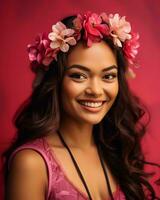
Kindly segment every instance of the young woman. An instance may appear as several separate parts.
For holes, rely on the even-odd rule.
[[[149,175],[144,172],[144,164],[146,163],[140,146],[140,142],[145,132],[145,125],[140,121],[145,112],[136,96],[132,94],[128,86],[127,79],[128,76],[135,76],[128,64],[135,65],[135,59],[139,45],[138,40],[138,34],[132,32],[130,23],[125,20],[125,17],[121,17],[117,14],[113,15],[108,15],[105,13],[99,14],[88,12],[83,15],[71,16],[66,18],[52,26],[52,32],[47,35],[43,34],[37,37],[35,43],[28,45],[29,58],[31,62],[32,69],[36,74],[35,80],[33,84],[33,91],[31,95],[16,114],[15,124],[18,130],[16,138],[12,145],[5,153],[6,160],[5,169],[6,190],[5,195],[7,200],[42,200],[46,199],[51,200],[111,200],[131,200],[158,199],[155,195],[153,187],[149,184]]]

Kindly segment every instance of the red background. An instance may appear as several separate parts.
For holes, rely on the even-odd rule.
[[[31,42],[38,33],[51,30],[51,25],[55,23],[60,19],[68,15],[89,10],[99,13],[105,11],[108,13],[114,13],[118,12],[121,16],[125,15],[127,16],[127,20],[131,22],[133,30],[139,32],[141,45],[138,57],[141,68],[135,69],[137,75],[136,79],[130,81],[131,87],[137,95],[139,95],[148,107],[151,113],[151,122],[147,133],[143,141],[142,146],[146,157],[149,161],[158,162],[160,165],[160,136],[159,132],[160,114],[160,69],[159,63],[160,55],[159,51],[160,37],[160,0],[136,0],[132,1],[122,0],[83,0],[79,1],[73,0],[11,0],[0,0],[0,7],[1,32],[0,51],[1,49],[0,58],[1,63],[0,70],[0,122],[1,126],[0,131],[0,151],[2,152],[13,137],[15,130],[12,123],[12,117],[20,103],[30,94],[33,75],[30,71],[28,65],[29,63],[26,51],[26,45]],[[0,181],[0,196],[2,200],[3,188],[2,181]],[[160,189],[155,188],[159,197],[160,195]],[[146,170],[150,170],[152,168],[147,166]],[[157,169],[157,175],[160,173]]]

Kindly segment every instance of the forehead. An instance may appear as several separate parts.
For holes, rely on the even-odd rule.
[[[103,41],[99,42],[93,43],[91,47],[87,47],[85,43],[80,42],[69,52],[67,60],[67,66],[72,66],[70,65],[78,64],[84,66],[91,69],[91,70],[95,68],[100,70],[100,69],[108,66],[117,65],[116,57],[111,49],[107,43]],[[98,65],[98,69],[97,67]]]

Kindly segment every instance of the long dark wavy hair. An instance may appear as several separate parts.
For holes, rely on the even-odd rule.
[[[105,39],[107,43],[113,51],[117,59],[118,67],[118,72],[119,90],[118,95],[112,107],[100,123],[94,126],[93,132],[95,140],[100,146],[104,160],[111,171],[124,194],[127,200],[139,200],[152,199],[150,200],[160,199],[156,197],[154,190],[148,179],[148,178],[154,174],[144,172],[144,164],[151,164],[158,167],[159,165],[145,161],[144,156],[142,152],[140,143],[145,133],[148,122],[144,122],[143,118],[147,113],[139,99],[130,91],[126,77],[127,62],[121,49],[116,47],[110,39]],[[61,97],[60,97],[61,85],[67,60],[68,53],[60,52],[57,57],[57,61],[53,61],[50,65],[48,71],[44,71],[43,68],[31,68],[36,74],[33,84],[33,90],[30,96],[20,107],[17,111],[14,117],[14,123],[17,129],[17,133],[10,147],[2,154],[5,159],[4,166],[4,174],[5,184],[7,183],[8,169],[8,160],[11,154],[16,148],[25,143],[52,133],[58,129],[60,122]],[[71,16],[61,20],[65,25],[70,28],[73,26],[72,21],[77,16]],[[145,190],[147,190],[148,197]]]

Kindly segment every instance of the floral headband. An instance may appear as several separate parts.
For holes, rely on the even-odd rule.
[[[123,53],[129,64],[136,66],[135,58],[138,52],[138,47],[140,46],[138,41],[139,37],[139,33],[133,33],[131,30],[131,26],[129,22],[125,20],[125,16],[121,17],[117,14],[113,15],[114,14],[107,15],[106,13],[102,13],[99,15],[95,13],[88,12],[83,15],[79,14],[77,16],[73,21],[73,28],[69,28],[64,24],[60,21],[56,23],[56,24],[52,26],[52,32],[48,34],[43,33],[37,36],[35,40],[34,44],[28,44],[27,48],[29,55],[29,59],[32,65],[36,67],[43,66],[44,69],[47,70],[49,65],[53,60],[57,60],[57,55],[60,51],[64,52],[68,52],[70,47],[76,45],[78,40],[82,39],[86,41],[88,47],[92,46],[92,42],[99,42],[106,38],[110,38],[113,42],[115,46],[122,49]],[[128,75],[134,77],[135,75],[132,69],[128,66]],[[82,29],[85,32],[82,35]]]

